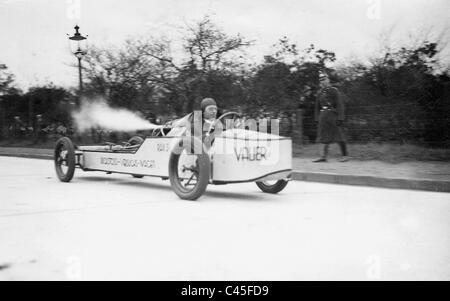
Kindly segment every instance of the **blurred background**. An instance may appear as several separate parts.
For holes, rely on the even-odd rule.
[[[24,5],[29,5],[28,1],[5,1],[1,2],[2,26],[2,35],[8,40],[4,44],[9,50],[0,51],[0,146],[19,146],[51,148],[58,137],[69,136],[81,143],[123,142],[136,133],[110,131],[99,127],[79,134],[70,114],[79,107],[81,99],[101,97],[113,108],[125,108],[156,124],[161,124],[198,109],[202,97],[214,97],[220,109],[240,112],[247,118],[259,120],[266,118],[279,122],[280,135],[294,138],[294,155],[314,156],[318,152],[315,144],[317,126],[314,121],[314,105],[319,86],[319,72],[329,73],[332,85],[338,88],[346,107],[345,132],[350,145],[350,154],[357,159],[407,160],[450,160],[450,66],[446,12],[450,7],[446,1],[412,1],[388,10],[384,1],[335,1],[328,9],[324,2],[319,10],[304,1],[282,3],[282,13],[275,9],[272,21],[270,11],[259,17],[250,14],[242,24],[243,9],[230,2],[222,14],[216,1],[206,1],[208,5],[195,4],[191,9],[202,8],[190,17],[168,14],[169,22],[151,21],[152,16],[143,19],[152,26],[134,32],[128,20],[145,14],[137,12],[144,2],[136,1],[136,10],[123,12],[124,26],[117,36],[111,31],[99,37],[90,33],[111,24],[112,30],[121,24],[122,16],[107,17],[109,11],[118,11],[113,5],[94,8],[74,0],[58,6],[52,1],[38,1],[37,9],[45,9],[47,4],[58,8],[55,24],[63,26],[49,37],[60,33],[57,50],[64,53],[63,59],[49,50],[43,56],[21,57],[19,53],[32,53],[50,43],[44,31],[42,39],[26,44],[24,35],[36,35],[31,25],[50,22],[42,19],[42,13],[35,19]],[[298,10],[308,21],[307,27],[285,21],[277,23],[284,14],[296,21],[300,15],[288,15],[289,8]],[[79,24],[84,45],[70,45],[74,24]],[[232,6],[239,12],[240,28],[231,26],[225,21],[232,17]],[[266,34],[251,29],[259,25],[279,28]],[[406,11],[421,17],[416,19],[405,17],[409,23],[397,24]],[[360,17],[344,19],[345,15],[361,5]],[[32,68],[41,68],[51,73],[33,73],[34,79],[26,79]],[[14,34],[16,22],[30,24],[25,34],[22,27]],[[79,48],[82,52],[79,66],[74,55]],[[362,35],[353,31],[361,24]],[[246,7],[251,12],[257,12],[258,7]],[[414,31],[403,31],[404,27],[412,28],[414,23]],[[262,1],[266,9],[270,9],[268,1]],[[172,8],[176,8],[179,2],[171,1]],[[339,28],[344,23],[353,29]],[[30,18],[17,20],[14,15]],[[312,32],[309,36],[295,32]],[[247,23],[254,23],[250,29],[245,27]],[[432,23],[420,23],[424,18]],[[133,7],[133,1],[125,7]],[[153,0],[148,5],[157,5]],[[333,13],[333,7],[340,8]]]

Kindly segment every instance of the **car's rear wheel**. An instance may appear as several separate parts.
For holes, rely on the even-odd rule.
[[[283,180],[272,181],[268,181],[256,182],[256,184],[262,191],[266,193],[270,193],[275,194],[281,191],[285,188],[289,181],[281,179]]]
[[[60,181],[65,182],[69,182],[73,177],[75,169],[75,148],[71,140],[67,137],[63,137],[56,142],[54,154],[54,160],[56,173]]]
[[[197,200],[204,192],[209,182],[210,174],[210,161],[208,155],[204,149],[203,144],[200,140],[194,137],[183,137],[177,144],[172,151],[169,162],[169,177],[171,185],[174,191],[181,199],[190,200]]]

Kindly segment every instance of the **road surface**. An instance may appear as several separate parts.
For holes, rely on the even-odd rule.
[[[450,194],[429,192],[386,189],[292,181],[283,192],[277,195],[264,194],[252,183],[208,187],[206,193],[196,202],[180,200],[171,190],[169,182],[154,178],[135,179],[127,175],[108,175],[99,172],[85,173],[77,169],[72,183],[61,183],[56,179],[52,161],[5,157],[0,158],[0,280],[450,280]]]

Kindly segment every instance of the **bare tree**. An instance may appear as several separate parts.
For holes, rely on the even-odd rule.
[[[203,19],[193,25],[188,25],[187,34],[184,47],[190,56],[190,63],[199,66],[202,71],[205,72],[209,70],[223,68],[225,64],[229,63],[226,59],[227,54],[241,49],[248,46],[252,45],[252,41],[248,41],[239,35],[234,36],[230,36],[226,34],[216,26],[207,15]]]
[[[227,35],[213,23],[209,17],[206,17],[192,25],[187,25],[185,29],[184,48],[184,56],[176,60],[171,51],[171,41],[167,39],[143,38],[128,40],[122,48],[92,49],[86,59],[86,73],[92,89],[104,93],[109,90],[124,90],[122,97],[143,97],[150,101],[163,102],[177,112],[193,110],[194,104],[205,90],[207,91],[208,79],[212,76],[216,80],[222,76],[228,76],[243,65],[234,56],[245,47],[251,45],[250,41],[244,40],[240,35],[232,36]],[[126,104],[123,100],[119,103]],[[149,91],[143,94],[142,91]]]

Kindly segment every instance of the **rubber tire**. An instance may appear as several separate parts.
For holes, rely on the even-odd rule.
[[[278,180],[275,184],[271,185],[266,185],[262,182],[256,182],[256,184],[263,192],[268,193],[275,194],[281,191],[287,186],[288,182],[288,181],[281,179],[283,180]]]
[[[54,158],[55,169],[59,180],[63,182],[70,182],[74,176],[75,168],[75,149],[74,145],[71,140],[67,137],[62,137],[55,143]],[[59,157],[59,148],[64,145],[67,150],[67,159],[66,157],[68,168],[67,173],[63,174],[57,162],[57,158]]]
[[[169,177],[172,188],[177,195],[182,199],[187,200],[197,200],[205,191],[210,179],[210,172],[211,166],[209,157],[201,140],[194,137],[183,137],[178,142],[171,153],[169,161]],[[197,149],[200,145],[197,144],[201,144],[202,153],[197,155],[197,163],[199,167],[199,176],[196,187],[191,191],[185,191],[177,178],[178,168],[178,160],[182,151],[186,149],[191,152],[192,148]]]

